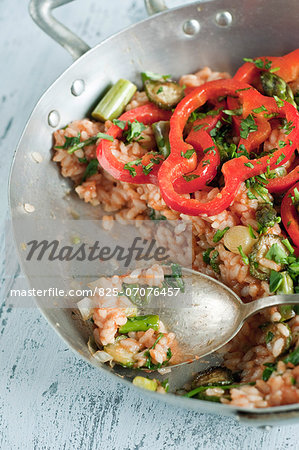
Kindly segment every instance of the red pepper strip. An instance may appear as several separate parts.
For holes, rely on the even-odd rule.
[[[148,183],[153,184],[157,184],[157,174],[161,164],[155,164],[149,174],[145,175],[143,172],[144,167],[149,163],[151,158],[159,158],[159,155],[152,156],[154,155],[145,154],[142,159],[141,165],[133,166],[136,172],[136,176],[132,176],[128,170],[124,169],[125,163],[118,160],[112,153],[111,148],[114,142],[102,139],[97,148],[97,157],[100,164],[106,171],[116,179],[125,182],[137,184],[143,184]],[[150,103],[128,111],[119,117],[119,120],[124,121],[132,121],[137,120],[145,125],[149,125],[158,121],[166,121],[170,119],[172,112],[160,109],[155,105]],[[116,139],[121,138],[123,131],[128,129],[127,123],[124,130],[113,124],[106,133]]]
[[[185,96],[189,95],[190,93],[191,92],[195,89],[197,88],[193,86],[186,86],[184,89]]]
[[[273,179],[270,179],[267,185],[266,186],[269,192],[272,193],[281,193],[285,192],[289,189],[296,183],[299,181],[299,165],[297,165],[293,170],[286,175],[282,177],[277,177]]]
[[[271,64],[271,69],[276,68],[280,68],[275,73],[286,81],[287,83],[293,81],[299,77],[299,48],[281,57],[265,57],[255,58],[262,60],[265,64],[267,59]],[[248,62],[239,68],[234,77],[235,80],[241,81],[250,84],[254,83],[254,82],[262,69],[257,68],[254,63]]]
[[[186,142],[192,146],[197,152],[197,156],[204,156],[199,163],[196,169],[187,175],[191,181],[187,181],[182,177],[175,181],[174,185],[176,192],[183,194],[194,192],[206,186],[206,184],[216,176],[218,167],[220,163],[220,154],[218,149],[211,137],[209,133],[216,125],[216,124],[221,117],[222,113],[220,113],[215,116],[208,116],[205,118],[194,121],[193,127],[186,140]],[[198,130],[195,128],[202,126],[204,126]],[[209,160],[209,165],[205,162]],[[206,153],[204,153],[206,149],[208,149]]]
[[[263,143],[269,136],[271,132],[271,127],[269,123],[265,118],[261,117],[256,117],[256,123],[258,127],[257,131],[250,133],[246,139],[241,138],[239,142],[239,147],[243,144],[249,154],[253,149],[260,147],[258,146]],[[236,98],[228,97],[227,101],[228,107],[231,110],[238,109],[240,105]],[[234,127],[236,131],[240,130],[241,121],[242,119],[238,116],[232,116],[233,118]],[[247,114],[253,113],[251,109]]]
[[[169,207],[182,213],[195,216],[205,214],[210,216],[220,213],[228,207],[234,199],[242,182],[249,178],[260,174],[266,171],[267,167],[277,167],[287,161],[295,150],[299,137],[299,116],[296,109],[286,101],[284,106],[279,108],[273,98],[263,96],[254,89],[246,90],[249,86],[234,80],[218,80],[206,83],[195,90],[182,100],[176,108],[170,120],[170,135],[169,135],[171,150],[169,157],[163,163],[158,174],[159,184],[163,199]],[[287,120],[294,127],[290,130],[288,143],[285,147],[258,159],[250,160],[244,156],[227,161],[222,167],[222,172],[224,176],[225,185],[221,192],[212,200],[206,203],[202,203],[198,200],[183,197],[175,191],[174,186],[175,180],[194,169],[194,161],[181,157],[181,152],[188,150],[189,146],[182,138],[184,127],[191,113],[211,98],[238,94],[243,103],[243,118],[251,110],[266,104],[268,113],[275,113]]]
[[[249,134],[247,139],[245,139],[241,138],[239,142],[239,148],[241,146],[240,145],[244,145],[248,153],[249,153],[254,149],[258,148],[260,144],[262,144],[264,141],[268,139],[271,133],[271,126],[267,120],[258,117],[257,119],[256,117],[256,123],[258,127],[257,131],[253,132]]]
[[[291,196],[293,196],[295,188],[299,189],[299,183],[298,183],[290,189],[285,195],[282,202],[281,207],[281,216],[283,224],[287,232],[291,238],[295,246],[299,248],[299,216],[295,206],[292,201]]]

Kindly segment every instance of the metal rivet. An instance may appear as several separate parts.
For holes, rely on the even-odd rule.
[[[222,27],[227,27],[231,25],[232,21],[232,16],[230,12],[226,11],[218,12],[215,19],[217,24]]]
[[[190,36],[193,36],[197,34],[200,30],[200,24],[197,20],[193,19],[189,20],[187,20],[183,25],[183,29],[184,33]]]
[[[54,128],[58,126],[60,120],[60,116],[58,112],[59,111],[53,110],[49,113],[48,118],[48,123],[50,126]]]
[[[71,87],[71,93],[75,96],[79,96],[83,93],[85,88],[85,84],[83,80],[79,79],[74,81]]]

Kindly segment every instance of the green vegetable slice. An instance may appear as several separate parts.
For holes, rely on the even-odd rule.
[[[127,322],[123,325],[118,330],[120,334],[126,334],[130,332],[145,331],[146,331],[151,328],[151,329],[158,330],[159,326],[159,316],[157,315],[145,315],[143,316],[127,317]]]
[[[145,91],[150,101],[154,103],[159,107],[163,109],[170,110],[176,106],[182,99],[184,95],[183,88],[178,84],[174,82],[168,81],[163,82],[159,81],[153,81],[149,80],[145,82]]]
[[[193,390],[194,389],[200,386],[207,386],[216,384],[220,386],[230,384],[232,384],[234,380],[232,374],[230,370],[224,367],[220,367],[211,367],[205,370],[198,373],[194,379],[191,386]]]
[[[260,77],[263,89],[264,95],[274,97],[276,100],[279,107],[283,106],[283,102],[278,102],[282,100],[287,101],[297,108],[297,106],[294,100],[294,96],[292,91],[289,85],[280,77],[276,74],[268,72],[262,72]]]
[[[264,258],[268,258],[268,256],[278,257],[282,268],[283,269],[287,260],[282,258],[282,254],[288,256],[288,251],[286,247],[282,242],[282,238],[277,235],[268,234],[260,237],[258,241],[254,246],[249,256],[250,271],[251,275],[260,280],[270,280],[270,290],[274,288],[274,286],[276,291],[282,281],[280,281],[281,276],[279,273],[272,271],[267,267],[263,266],[260,261]]]
[[[111,120],[115,119],[120,116],[136,91],[137,89],[136,85],[125,79],[119,79],[109,90],[101,100],[91,114],[93,118],[102,121]]]
[[[149,379],[145,377],[140,376],[136,376],[133,380],[133,385],[134,385],[138,387],[152,391],[156,391],[158,386],[158,384],[156,380]]]
[[[164,158],[165,159],[169,156],[170,152],[169,133],[170,129],[170,125],[169,121],[160,121],[153,124],[152,128],[159,152]]]

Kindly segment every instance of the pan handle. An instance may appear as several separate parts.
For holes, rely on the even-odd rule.
[[[74,0],[30,0],[29,7],[29,13],[36,24],[46,33],[67,50],[71,55],[74,60],[76,60],[91,48],[80,38],[68,28],[60,22],[53,16],[52,11],[56,8],[65,4],[69,3]],[[163,11],[167,9],[164,0],[144,0],[146,9],[149,15],[152,15]]]
[[[60,22],[53,17],[52,10],[58,7],[71,2],[72,0],[31,0],[29,4],[29,13],[36,24],[45,32],[69,52],[74,60],[76,60],[90,49],[90,48],[85,42]]]
[[[162,12],[168,9],[166,5],[164,0],[144,0],[145,6],[147,11],[149,15],[153,15],[157,13]]]

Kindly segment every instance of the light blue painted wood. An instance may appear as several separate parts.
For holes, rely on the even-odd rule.
[[[288,426],[267,431],[242,426],[231,419],[190,412],[165,405],[162,401],[154,401],[147,399],[131,388],[126,388],[80,360],[61,342],[36,309],[15,309],[3,304],[0,309],[0,333],[1,339],[0,362],[0,448],[5,450],[12,449],[167,449],[299,449],[298,440],[299,425]],[[0,0],[0,52],[1,56],[0,111],[0,144],[1,148],[0,169],[1,188],[0,193],[0,236],[0,280],[4,279],[4,265],[8,264],[17,270],[17,263],[13,254],[5,262],[4,251],[4,222],[7,212],[7,180],[14,149],[26,121],[34,105],[42,93],[71,62],[70,57],[33,24],[27,13],[27,1],[13,0]],[[57,16],[74,29],[91,45],[126,26],[143,18],[146,14],[141,0],[112,0],[104,2],[93,0],[79,0],[57,11]],[[4,296],[3,282],[1,286],[1,300]],[[172,1],[176,5],[184,2]]]

